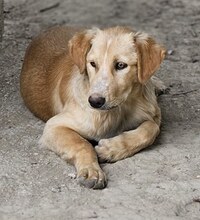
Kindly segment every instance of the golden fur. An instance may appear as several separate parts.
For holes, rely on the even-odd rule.
[[[106,177],[99,165],[98,159],[113,162],[130,156],[153,143],[159,132],[161,117],[155,94],[155,86],[151,77],[158,68],[165,55],[165,49],[146,34],[136,32],[126,27],[116,27],[104,29],[81,30],[73,28],[58,27],[47,31],[35,38],[27,49],[21,75],[21,93],[27,107],[37,116],[47,122],[40,142],[58,154],[67,161],[75,165],[80,183],[90,188],[104,188],[106,184]],[[89,102],[89,97],[95,99],[99,96],[103,97],[105,102],[102,107],[92,108]],[[88,140],[98,140],[98,145],[94,148]],[[127,65],[119,70],[118,65]]]

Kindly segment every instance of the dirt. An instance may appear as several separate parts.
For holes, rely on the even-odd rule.
[[[45,0],[41,1],[29,0],[6,0],[4,9],[5,23],[0,62],[0,127],[0,220],[29,219],[57,219],[62,220],[71,219],[169,219],[200,219],[200,97],[200,51],[200,0],[194,0],[147,0],[101,0],[97,1],[87,0],[80,1],[76,0]],[[67,164],[53,153],[39,147],[38,142],[43,130],[44,123],[32,115],[25,107],[19,93],[19,76],[25,50],[32,37],[46,28],[57,25],[102,26],[127,25],[150,34],[167,47],[168,55],[157,74],[170,89],[169,93],[158,97],[162,111],[162,130],[160,136],[152,146],[130,158],[111,164],[102,165],[109,179],[108,187],[103,190],[90,190],[79,186],[74,178],[75,169]]]

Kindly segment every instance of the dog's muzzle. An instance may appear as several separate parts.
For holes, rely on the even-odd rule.
[[[89,104],[90,102],[91,107],[96,108],[96,109],[100,108],[104,105],[106,101],[104,97],[103,97],[99,94],[94,94],[90,96],[88,100]]]

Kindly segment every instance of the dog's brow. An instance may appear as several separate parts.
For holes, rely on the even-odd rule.
[[[105,52],[103,64],[105,64],[108,56],[108,51],[110,47],[112,41],[110,38],[107,42],[106,47],[106,51]]]

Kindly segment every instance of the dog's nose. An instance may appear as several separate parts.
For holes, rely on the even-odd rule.
[[[99,94],[94,94],[90,96],[88,100],[90,104],[93,108],[101,108],[105,103],[105,98],[100,96]]]

